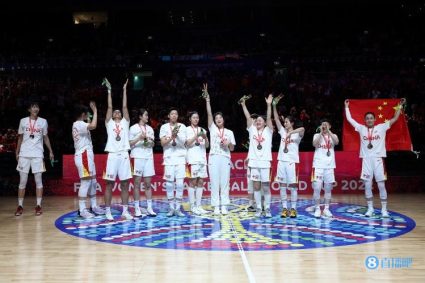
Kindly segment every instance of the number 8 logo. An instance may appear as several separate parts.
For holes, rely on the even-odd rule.
[[[370,256],[366,258],[365,263],[365,264],[368,269],[374,269],[378,268],[379,264],[379,259],[375,256]]]

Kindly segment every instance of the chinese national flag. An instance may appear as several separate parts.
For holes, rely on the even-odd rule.
[[[349,99],[349,107],[352,118],[360,124],[364,124],[364,114],[367,112],[371,112],[375,113],[376,120],[375,125],[379,124],[391,119],[394,115],[400,100],[401,99],[377,99],[355,100]],[[412,150],[412,145],[407,123],[403,111],[402,111],[398,119],[387,132],[386,137],[386,147],[387,151],[402,150]],[[359,151],[360,146],[359,135],[349,123],[346,118],[344,118],[343,127],[343,145],[344,151]]]

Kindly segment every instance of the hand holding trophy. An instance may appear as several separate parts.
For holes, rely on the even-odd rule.
[[[107,90],[110,91],[111,91],[111,85],[107,78],[105,77],[102,82],[102,86],[106,86]]]
[[[253,97],[252,96],[251,94],[247,94],[249,95],[244,95],[243,97],[238,100],[238,104],[242,104],[246,102],[245,101]]]
[[[209,84],[205,83],[203,85],[201,97],[205,99],[207,99],[209,96],[208,89],[208,85]]]
[[[272,105],[275,106],[277,105],[280,100],[285,96],[281,93],[281,95],[280,93],[277,97],[273,98]]]

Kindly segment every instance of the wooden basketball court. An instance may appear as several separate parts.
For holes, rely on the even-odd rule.
[[[217,251],[163,248],[138,247],[99,242],[66,234],[55,226],[55,221],[64,214],[76,210],[78,205],[76,197],[45,197],[43,201],[44,214],[38,217],[34,216],[33,207],[35,200],[32,196],[25,199],[23,216],[17,218],[13,215],[16,205],[16,198],[8,198],[4,197],[0,199],[1,238],[0,255],[0,282],[187,282],[358,282],[374,281],[387,282],[395,281],[414,282],[425,282],[425,254],[423,250],[425,246],[425,195],[421,194],[389,195],[389,209],[413,219],[417,226],[409,232],[398,237],[353,245],[294,250],[249,251],[242,248],[231,251]],[[403,267],[379,266],[374,269],[366,266],[366,260],[371,255],[379,259],[390,258],[412,258],[410,266]],[[364,205],[363,195],[336,195],[333,201],[353,204]]]

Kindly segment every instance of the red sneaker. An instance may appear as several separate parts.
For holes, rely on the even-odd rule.
[[[23,213],[23,207],[19,205],[16,210],[15,215],[16,216],[21,216]]]
[[[40,205],[37,205],[35,208],[35,215],[38,216],[42,214],[42,209]]]

